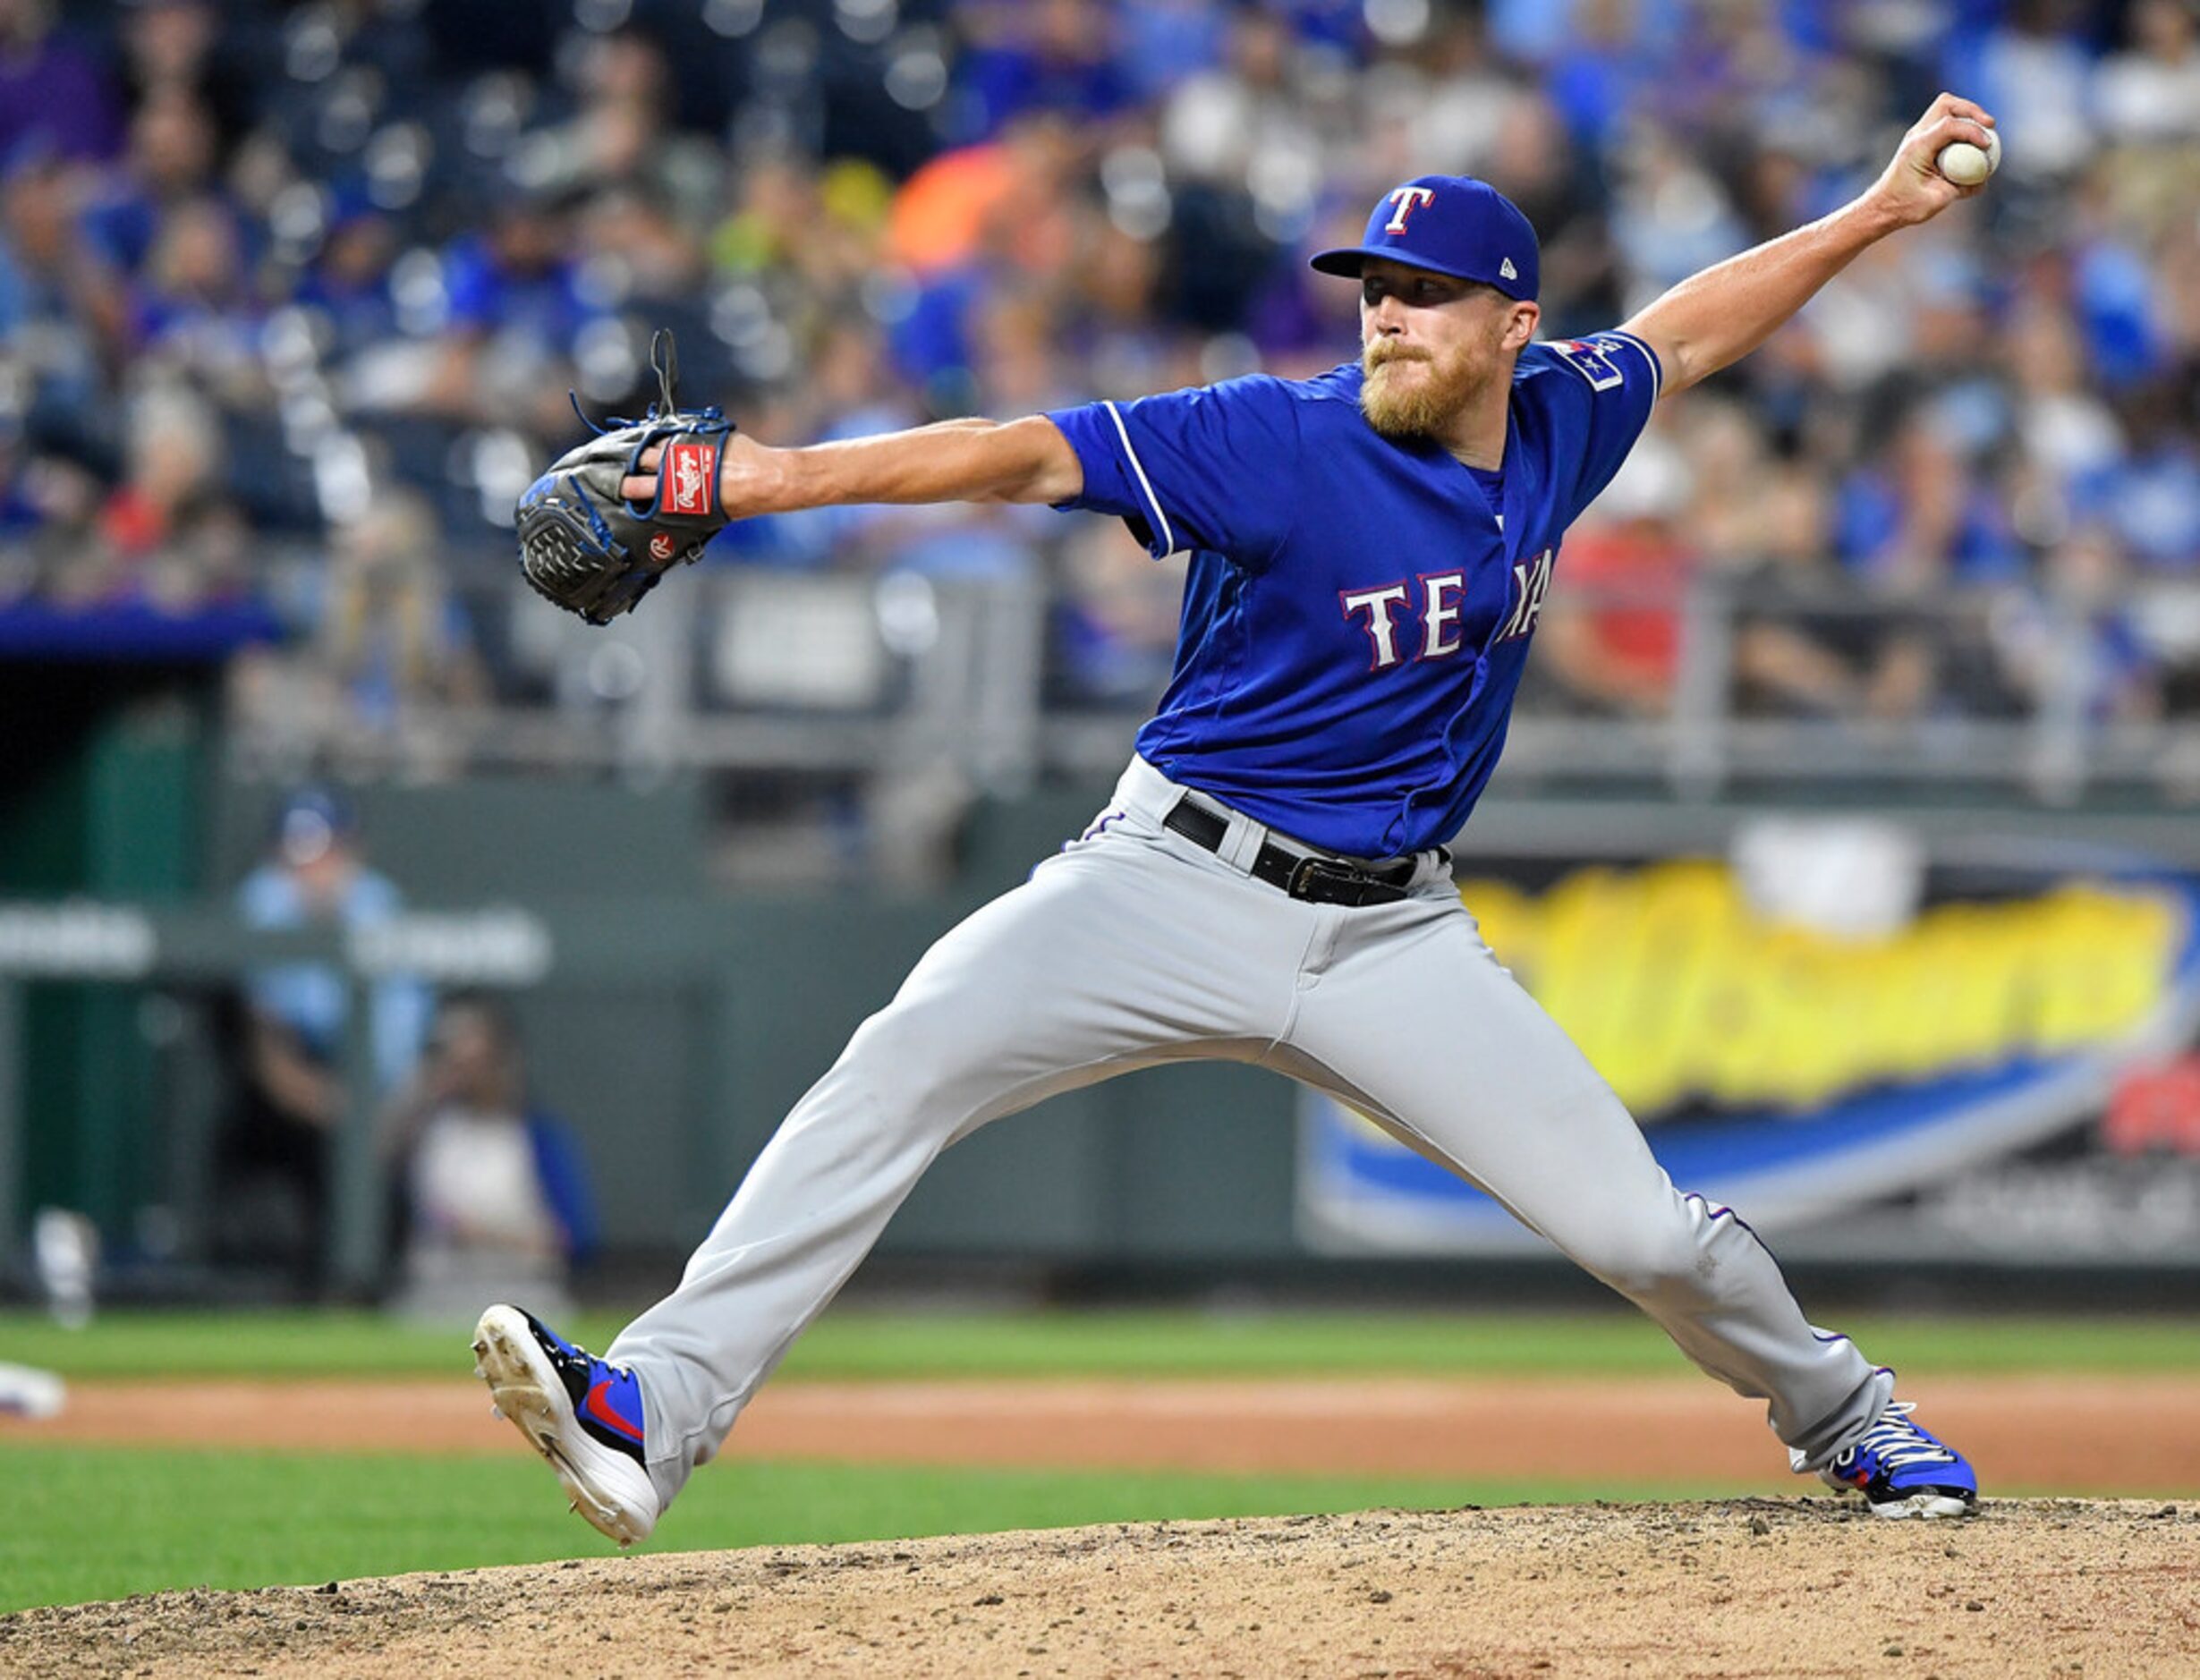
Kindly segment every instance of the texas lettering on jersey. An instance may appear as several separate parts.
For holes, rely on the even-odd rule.
[[[1066,505],[1125,518],[1154,556],[1186,552],[1185,598],[1170,683],[1137,740],[1140,755],[1173,780],[1201,789],[1305,844],[1355,856],[1387,857],[1448,841],[1468,817],[1496,762],[1566,530],[1610,479],[1647,421],[1661,378],[1654,352],[1618,330],[1525,346],[1513,370],[1502,470],[1481,483],[1443,448],[1399,444],[1375,432],[1359,407],[1363,371],[1356,359],[1306,380],[1259,375],[1122,403],[1104,402],[1050,412],[1083,466],[1083,491]],[[1432,212],[1414,191],[1398,191],[1376,220],[1412,225]]]
[[[1513,564],[1515,603],[1512,612],[1497,639],[1502,642],[1532,634],[1549,589],[1556,549],[1546,547],[1530,561]]]
[[[1406,661],[1423,662],[1457,654],[1463,645],[1457,630],[1466,583],[1464,571],[1451,571],[1338,594],[1343,615],[1365,632],[1371,649],[1370,671],[1386,670]],[[1532,633],[1549,588],[1555,549],[1546,547],[1530,560],[1514,564],[1512,607],[1495,641],[1508,641]],[[1400,614],[1419,621],[1419,635],[1414,637],[1409,621],[1402,641]]]

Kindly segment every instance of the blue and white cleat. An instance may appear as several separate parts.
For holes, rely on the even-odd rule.
[[[1915,1403],[1890,1403],[1877,1420],[1818,1473],[1835,1489],[1861,1489],[1874,1515],[1883,1517],[1961,1517],[1975,1515],[1978,1505],[1975,1471],[1964,1457],[1910,1419]]]
[[[493,1393],[496,1414],[509,1421],[551,1464],[580,1515],[623,1548],[649,1537],[660,1513],[658,1500],[646,1467],[643,1409],[639,1387],[630,1371],[608,1364],[558,1336],[531,1315],[510,1305],[495,1305],[481,1315],[472,1343],[477,1371]]]

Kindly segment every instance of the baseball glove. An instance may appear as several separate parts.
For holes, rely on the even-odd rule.
[[[550,600],[599,626],[632,609],[672,565],[694,562],[711,536],[731,522],[719,505],[718,470],[724,445],[735,428],[717,406],[682,411],[675,401],[676,351],[671,333],[660,330],[651,343],[651,366],[658,376],[660,396],[640,422],[620,422],[616,429],[592,427],[599,435],[562,456],[521,496],[515,512],[522,569],[530,585]],[[645,505],[628,501],[622,490],[624,477],[645,476],[640,462],[646,450],[661,445],[654,497]]]

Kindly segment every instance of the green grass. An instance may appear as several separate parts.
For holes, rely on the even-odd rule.
[[[530,1458],[323,1457],[276,1453],[180,1453],[138,1449],[81,1451],[0,1446],[0,1473],[10,1491],[11,1523],[0,1526],[0,1612],[190,1586],[246,1587],[605,1556],[611,1548],[570,1515],[543,1469]],[[699,1472],[664,1528],[642,1550],[700,1550],[777,1543],[845,1541],[1111,1522],[1558,1501],[1613,1496],[1611,1487],[1540,1481],[1237,1476],[785,1464],[728,1461]],[[1721,1490],[1696,1484],[1627,1489],[1632,1498],[1705,1497]]]
[[[1629,1312],[1562,1314],[1125,1311],[898,1314],[855,1308],[829,1311],[796,1347],[780,1379],[1085,1376],[1216,1377],[1396,1374],[1632,1376],[1686,1372],[1683,1359],[1649,1322]],[[470,1367],[463,1329],[427,1330],[362,1312],[108,1313],[83,1331],[64,1331],[34,1312],[0,1313],[0,1359],[48,1367],[72,1378],[463,1374]],[[1897,1366],[1906,1376],[2041,1371],[2097,1373],[2200,1372],[2200,1327],[2189,1319],[2093,1315],[2083,1318],[1838,1318],[1873,1359]],[[617,1319],[586,1314],[558,1328],[599,1350],[617,1328]]]
[[[540,1466],[525,1455],[426,1458],[47,1447],[0,1444],[13,1521],[0,1527],[0,1611],[190,1585],[246,1586],[601,1555],[602,1543],[563,1509]],[[1159,1311],[896,1314],[854,1308],[829,1312],[788,1360],[786,1379],[1081,1376],[1212,1377],[1408,1374],[1682,1376],[1689,1368],[1653,1327],[1631,1314],[1216,1313]],[[1173,1518],[1611,1498],[1706,1498],[1753,1489],[1695,1481],[1628,1484],[900,1468],[734,1462],[708,1467],[692,1484],[656,1547],[680,1550]],[[140,1377],[463,1374],[471,1368],[463,1329],[429,1331],[361,1313],[107,1314],[80,1333],[23,1312],[0,1314],[0,1359],[52,1367],[74,1380]],[[1839,1319],[1873,1358],[1898,1365],[1908,1379],[1950,1372],[2200,1372],[2200,1338],[2191,1319],[2094,1318]],[[586,1316],[561,1328],[601,1347],[616,1321]]]

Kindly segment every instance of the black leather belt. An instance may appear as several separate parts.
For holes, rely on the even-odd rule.
[[[1415,857],[1407,857],[1367,867],[1329,857],[1304,855],[1264,840],[1247,873],[1301,902],[1355,907],[1398,902],[1407,896],[1406,888],[1419,864]],[[1227,819],[1184,795],[1166,815],[1163,826],[1218,854],[1228,827]]]

